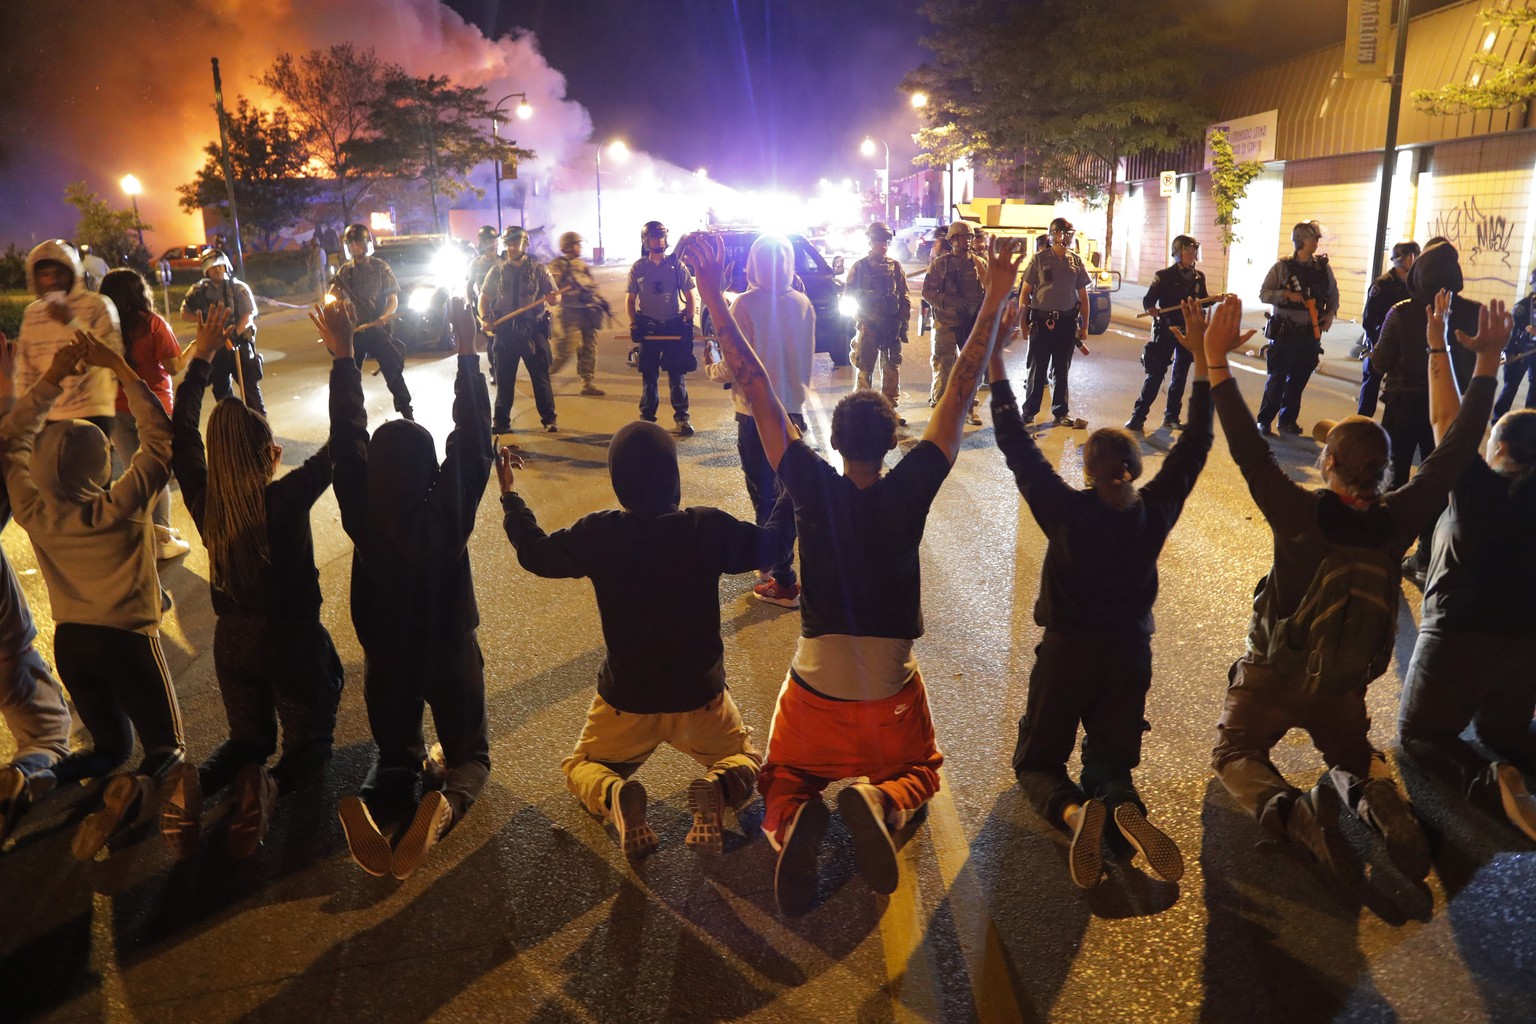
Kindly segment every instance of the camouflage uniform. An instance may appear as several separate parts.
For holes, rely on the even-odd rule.
[[[579,257],[560,256],[550,261],[546,268],[556,289],[562,292],[559,310],[560,331],[551,373],[559,371],[574,352],[577,360],[577,374],[587,386],[592,384],[596,369],[596,337],[607,313],[606,303],[598,293],[596,284],[588,264]]]
[[[873,388],[873,375],[878,356],[881,369],[881,391],[895,405],[899,396],[901,347],[907,341],[911,304],[902,266],[892,258],[871,256],[856,261],[848,273],[845,294],[857,300],[858,310],[855,316],[857,331],[853,344],[852,357],[857,369],[857,389]]]
[[[933,371],[930,405],[936,405],[943,393],[958,355],[959,347],[969,335],[982,304],[986,269],[984,261],[976,255],[950,252],[936,258],[930,266],[924,282],[922,296],[933,308],[936,322],[933,334],[931,366]]]

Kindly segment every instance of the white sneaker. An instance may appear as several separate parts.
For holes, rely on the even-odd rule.
[[[186,554],[190,551],[190,544],[179,536],[173,531],[156,528],[157,556],[158,560],[170,560]]]

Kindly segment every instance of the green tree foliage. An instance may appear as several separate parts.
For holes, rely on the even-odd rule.
[[[372,136],[371,115],[383,95],[385,79],[404,74],[398,66],[380,60],[373,49],[360,50],[348,42],[297,56],[281,52],[259,81],[282,99],[313,163],[332,179],[342,221],[351,222],[356,204],[365,196],[373,180],[357,171],[349,146]]]
[[[1416,90],[1410,95],[1416,107],[1426,113],[1438,115],[1457,115],[1471,111],[1524,107],[1536,94],[1536,68],[1523,58],[1528,45],[1515,49],[1515,58],[1507,59],[1481,51],[1470,59],[1475,69],[1469,82],[1445,84],[1435,89]],[[1483,9],[1480,13],[1486,25],[1536,32],[1536,11],[1522,7],[1516,10]]]
[[[426,182],[430,192],[435,224],[443,230],[438,196],[452,198],[469,191],[478,198],[485,193],[467,180],[472,168],[492,160],[531,159],[534,153],[493,137],[488,130],[489,122],[505,123],[506,118],[486,102],[484,88],[456,86],[445,76],[412,77],[398,72],[385,80],[381,97],[372,105],[368,122],[371,136],[352,140],[344,148],[355,172]]]
[[[66,185],[64,197],[66,203],[76,208],[79,216],[73,239],[76,245],[87,244],[111,266],[120,266],[135,250],[137,221],[132,210],[114,210],[82,181]]]
[[[919,134],[919,143],[938,146],[934,162],[944,163],[956,152],[969,152],[1006,182],[1023,159],[1046,190],[1106,209],[1105,253],[1112,251],[1116,169],[1125,157],[1142,152],[1170,152],[1198,138],[1209,118],[1190,98],[1200,80],[1200,62],[1189,58],[1196,48],[1185,18],[1189,7],[1174,0],[1151,0],[1111,6],[1069,0],[928,0],[923,9],[935,30],[924,42],[937,59],[908,76],[907,87],[929,93],[929,128]]]
[[[1211,176],[1211,195],[1216,210],[1215,223],[1224,251],[1240,238],[1235,229],[1238,223],[1236,208],[1246,193],[1248,185],[1263,172],[1262,163],[1255,161],[1237,162],[1225,129],[1216,129],[1211,134],[1209,144],[1212,155]]]
[[[316,189],[316,183],[307,173],[308,154],[286,110],[280,107],[269,113],[256,108],[244,97],[239,97],[236,110],[228,115],[229,157],[241,223],[263,236],[264,248],[271,249],[279,232],[302,218]],[[206,162],[192,181],[179,187],[181,208],[190,212],[209,205],[227,211],[227,192],[219,142],[214,140],[205,146]]]

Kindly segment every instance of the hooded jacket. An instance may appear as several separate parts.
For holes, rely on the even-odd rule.
[[[116,352],[124,352],[118,314],[111,300],[87,289],[80,261],[73,247],[59,240],[50,240],[33,247],[26,260],[27,288],[35,294],[35,266],[42,261],[60,262],[71,270],[74,279],[64,299],[73,320],[66,326],[49,316],[47,300],[37,299],[24,309],[17,345],[15,380],[17,394],[25,394],[43,377],[58,350],[73,341],[75,330],[87,330]],[[83,373],[63,379],[62,392],[47,415],[50,421],[114,416],[119,383],[113,372],[103,367],[88,366]]]
[[[732,317],[762,362],[771,385],[788,413],[802,415],[815,356],[815,311],[809,299],[794,287],[793,249],[789,240],[781,236],[764,234],[753,243],[747,257],[746,276],[749,287],[731,306]],[[729,383],[733,378],[724,361],[709,365],[707,372],[711,379]],[[751,416],[751,410],[740,389],[732,389],[733,407],[738,414]]]
[[[1383,374],[1382,397],[1386,402],[1399,395],[1428,395],[1428,381],[1426,329],[1428,325],[1428,312],[1438,291],[1444,289],[1453,293],[1447,343],[1461,350],[1453,338],[1457,328],[1470,335],[1476,333],[1480,304],[1462,298],[1458,293],[1464,284],[1456,248],[1448,242],[1438,242],[1426,248],[1409,271],[1407,283],[1409,298],[1393,305],[1387,314],[1371,357],[1373,367]],[[1464,391],[1469,379],[1469,370],[1461,360],[1453,356],[1459,388]]]
[[[95,425],[77,419],[43,425],[62,391],[45,378],[26,393],[0,425],[0,445],[6,485],[17,522],[29,533],[50,597],[55,622],[104,626],[156,636],[162,610],[149,505],[169,480],[172,433],[170,419],[147,385],[137,380],[123,388],[138,428],[140,445],[123,476],[110,485],[110,448],[106,437]]]

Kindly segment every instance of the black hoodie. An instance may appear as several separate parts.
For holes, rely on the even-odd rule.
[[[455,428],[446,441],[446,457],[438,467],[431,433],[409,420],[392,420],[379,427],[370,441],[359,367],[350,359],[336,359],[331,374],[329,448],[343,527],[355,545],[350,590],[353,623],[363,647],[401,643],[455,646],[479,624],[467,545],[494,460],[490,428],[490,400],[477,355],[459,356],[453,411]]]
[[[774,533],[710,507],[679,508],[679,478],[674,440],[657,425],[636,420],[617,431],[609,447],[609,466],[615,492],[625,509],[590,513],[568,528],[547,536],[522,498],[513,491],[503,495],[504,527],[524,569],[548,578],[592,578],[608,652],[598,678],[598,694],[619,711],[642,714],[686,712],[708,705],[725,687],[718,578],[777,563],[783,550]]]
[[[1382,395],[1387,402],[1397,395],[1428,395],[1426,332],[1428,315],[1436,294],[1443,289],[1458,294],[1464,284],[1456,248],[1448,242],[1438,242],[1426,248],[1409,271],[1407,284],[1410,297],[1391,307],[1381,328],[1379,339],[1371,357],[1373,367],[1383,374]],[[1452,350],[1452,360],[1459,389],[1465,392],[1476,357],[1453,340],[1457,329],[1471,335],[1476,334],[1480,304],[1454,293],[1447,341]]]

